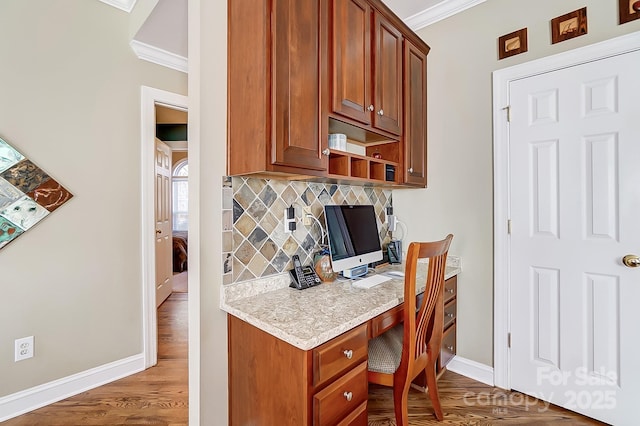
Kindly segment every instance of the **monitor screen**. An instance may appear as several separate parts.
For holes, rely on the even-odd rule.
[[[326,225],[333,270],[339,272],[374,262],[382,259],[382,252],[374,208],[372,205],[326,205],[324,209]]]

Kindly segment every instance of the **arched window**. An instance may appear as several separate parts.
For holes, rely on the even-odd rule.
[[[173,226],[173,230],[180,231],[188,231],[188,162],[186,159],[177,163],[173,170],[172,181],[172,204]]]

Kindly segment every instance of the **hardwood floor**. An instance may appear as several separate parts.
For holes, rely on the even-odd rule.
[[[31,412],[2,423],[3,426],[69,426],[100,425],[167,425],[176,426],[188,424],[188,317],[187,313],[188,293],[172,293],[158,309],[158,364],[147,370]]]
[[[2,423],[3,426],[74,426],[97,425],[153,425],[180,426],[188,424],[188,328],[187,303],[188,293],[173,293],[158,309],[158,364],[151,369],[92,390]],[[603,424],[563,409],[536,401],[517,392],[508,392],[488,386],[451,372],[445,372],[438,382],[444,414],[444,422],[436,422],[428,396],[414,389],[409,390],[409,424],[413,426],[424,425],[554,425],[558,424],[575,425],[598,425]],[[391,389],[371,384],[369,389],[368,426],[390,426],[395,424]]]
[[[475,426],[496,425],[603,425],[601,423],[553,405],[549,405],[517,392],[506,391],[488,386],[447,370],[438,381],[438,386],[445,419],[441,423],[435,419],[431,403],[427,395],[411,387],[409,394],[409,425],[415,426],[430,425],[471,425]],[[396,425],[393,405],[391,388],[369,384],[368,426],[387,426]]]

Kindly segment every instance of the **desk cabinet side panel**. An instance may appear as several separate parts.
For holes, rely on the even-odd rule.
[[[229,394],[229,425],[279,425],[289,424],[304,425],[310,423],[310,405],[308,401],[309,371],[307,352],[299,349],[231,315],[228,315]]]

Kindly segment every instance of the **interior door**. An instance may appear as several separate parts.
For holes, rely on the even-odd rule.
[[[637,51],[515,81],[509,87],[511,118],[509,134],[511,234],[510,241],[510,317],[511,337],[510,370],[512,388],[600,420],[617,425],[635,424],[640,397],[639,338],[637,327],[640,322],[640,268],[624,266],[622,259],[626,254],[640,254],[640,78],[640,52]]]
[[[172,292],[172,233],[171,200],[171,150],[169,146],[156,138],[155,163],[155,196],[156,254],[155,258],[156,268],[156,307],[160,305]]]

